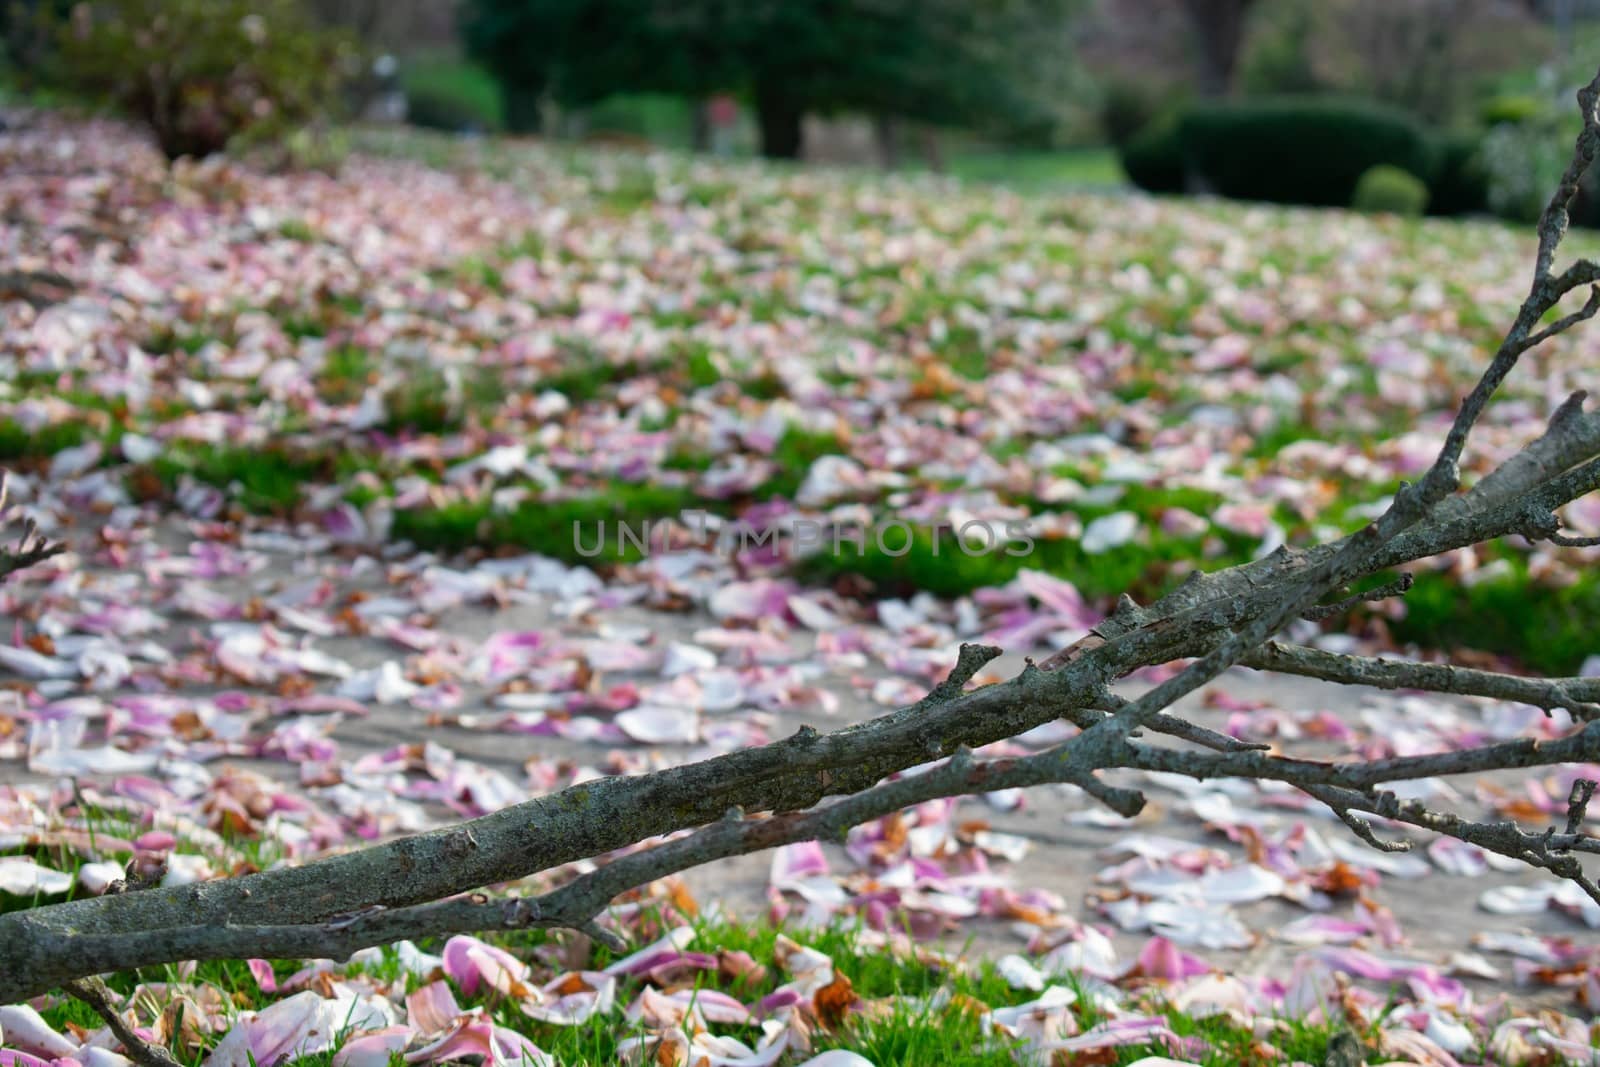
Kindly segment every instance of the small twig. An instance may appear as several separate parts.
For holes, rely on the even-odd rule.
[[[1530,349],[1547,340],[1594,316],[1600,309],[1600,286],[1592,286],[1587,300],[1581,309],[1564,317],[1542,330],[1530,336],[1523,344]]]
[[[1555,533],[1545,537],[1552,543],[1562,547],[1583,548],[1600,546],[1600,536],[1572,536]]]
[[[66,992],[89,1006],[102,1018],[133,1061],[143,1067],[184,1067],[167,1050],[144,1041],[128,1025],[112,1003],[110,991],[98,977],[90,976],[66,982],[63,986]]]
[[[1346,806],[1329,801],[1329,807],[1340,820],[1361,840],[1376,850],[1387,853],[1403,853],[1411,851],[1412,843],[1408,840],[1387,841],[1378,837],[1374,829],[1369,821],[1355,814]],[[1307,790],[1312,796],[1319,796],[1315,791]]]
[[[1342,614],[1359,604],[1366,602],[1375,602],[1394,597],[1403,596],[1414,584],[1414,575],[1407,571],[1398,579],[1368,591],[1350,596],[1332,604],[1315,606],[1303,611],[1301,617],[1308,620],[1318,621]]]
[[[0,580],[65,551],[65,544],[48,542],[38,530],[36,520],[29,518],[23,520],[22,535],[15,549],[0,548]],[[0,471],[0,517],[2,519],[7,498],[9,476],[8,472]]]

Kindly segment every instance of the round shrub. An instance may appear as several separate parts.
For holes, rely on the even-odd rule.
[[[1152,193],[1182,193],[1186,185],[1186,168],[1179,123],[1176,116],[1168,116],[1151,123],[1122,146],[1119,157],[1122,168],[1136,186]]]
[[[1357,182],[1351,205],[1355,210],[1366,212],[1383,212],[1406,216],[1420,216],[1427,207],[1429,196],[1428,188],[1419,178],[1397,167],[1381,164],[1366,171]]]
[[[1287,97],[1211,104],[1189,110],[1180,122],[1179,137],[1184,161],[1217,193],[1231,198],[1329,206],[1348,206],[1360,177],[1375,165],[1387,164],[1415,174],[1432,174],[1433,150],[1425,131],[1405,112],[1368,103],[1337,98]]]

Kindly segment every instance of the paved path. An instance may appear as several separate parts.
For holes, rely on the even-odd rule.
[[[1470,877],[1443,872],[1420,851],[1393,857],[1369,850],[1323,812],[1281,806],[1284,796],[1246,783],[1196,783],[1129,777],[1150,794],[1148,810],[1133,821],[1110,816],[1071,786],[1036,790],[1014,811],[975,799],[964,801],[953,822],[981,821],[1027,840],[1027,855],[1012,865],[996,860],[1018,890],[1042,888],[1060,896],[1074,917],[1104,926],[1124,962],[1136,954],[1150,932],[1120,929],[1098,905],[1128,895],[1127,868],[1117,877],[1102,874],[1131,858],[1128,842],[1159,851],[1165,838],[1216,851],[1236,870],[1250,862],[1252,844],[1278,839],[1298,823],[1322,838],[1326,849],[1357,873],[1377,872],[1369,899],[1392,912],[1406,940],[1388,947],[1369,937],[1360,942],[1378,953],[1447,966],[1483,932],[1593,938],[1582,921],[1555,909],[1529,915],[1493,915],[1479,906],[1486,889],[1544,883],[1534,871],[1489,871]],[[177,656],[209,657],[207,623],[178,608],[205,595],[271,617],[273,599],[308,582],[330,582],[317,607],[277,614],[276,629],[361,673],[388,664],[414,678],[470,660],[493,635],[522,630],[610,648],[643,648],[650,662],[639,670],[605,669],[590,689],[660,681],[660,653],[673,644],[708,649],[713,637],[765,632],[775,643],[754,675],[814,661],[818,635],[803,627],[767,628],[715,619],[702,608],[671,612],[548,591],[516,590],[504,604],[462,603],[435,611],[431,630],[460,647],[463,657],[427,657],[372,634],[311,637],[294,629],[335,615],[351,596],[443,599],[437,570],[427,582],[416,567],[350,569],[350,555],[284,553],[248,541],[237,557],[266,560],[261,570],[247,576],[175,576],[152,583],[101,559],[82,566],[86,581],[68,594],[50,593],[43,626],[73,618],[72,603],[89,610],[109,597],[171,615],[175,624],[149,636]],[[706,753],[716,746],[619,744],[504,731],[491,725],[506,712],[489,707],[495,688],[458,669],[459,706],[430,712],[407,702],[370,701],[370,715],[339,717],[329,736],[337,747],[332,764],[350,765],[401,743],[428,741],[498,775],[516,800],[527,794],[527,766],[674,763]],[[1207,705],[1217,693],[1261,722],[1291,723],[1322,711],[1355,728],[1364,743],[1418,739],[1456,715],[1458,730],[1480,723],[1484,709],[1471,700],[1420,699],[1236,670],[1179,708],[1220,729],[1230,713]],[[786,735],[805,722],[826,730],[883,712],[873,692],[907,684],[870,654],[854,662],[839,656],[811,682],[835,695],[838,710],[826,713],[811,699],[794,706],[704,715],[703,733],[715,736],[719,724],[733,727],[723,745]],[[1300,948],[1279,938],[1284,926],[1313,913],[1280,897],[1235,906],[1232,914],[1258,937],[1246,948],[1187,945],[1188,950],[1238,973],[1283,974]],[[767,909],[770,855],[724,861],[689,874],[698,897],[746,917]],[[262,773],[326,806],[332,796],[296,757],[204,759],[210,773],[229,763]],[[979,917],[962,922],[948,940],[994,954],[1019,951],[1024,943],[1005,921]],[[146,567],[203,553],[183,525],[169,521],[152,545],[133,554]],[[50,776],[32,772],[16,744],[0,762],[0,783],[44,785]],[[157,746],[168,759],[199,759],[206,750],[167,736]],[[1320,742],[1283,742],[1288,751],[1323,755],[1346,750]],[[842,849],[828,847],[833,871],[843,876],[856,869]],[[1481,812],[1472,783],[1455,783],[1466,811]],[[1020,666],[1020,658],[1009,654],[988,673],[1005,678]],[[256,736],[296,720],[279,715],[255,722]],[[1485,960],[1509,979],[1513,960],[1488,951]],[[110,701],[133,694],[132,681],[92,696]],[[181,692],[202,702],[220,687],[196,683]],[[1560,992],[1523,989],[1518,997],[1564,1002]],[[1520,777],[1503,775],[1488,785],[1510,791],[1525,787]],[[261,698],[291,690],[278,680],[253,687]],[[1353,896],[1331,901],[1332,915],[1353,916]],[[686,665],[685,675],[705,683],[717,669]],[[699,653],[704,662],[736,663],[736,653]],[[324,716],[297,720],[313,733],[331,720]],[[316,678],[315,691],[333,692],[344,682]],[[435,802],[423,807],[435,819],[453,816]],[[150,739],[124,735],[121,745],[136,748]],[[1500,984],[1480,982],[1486,994]]]

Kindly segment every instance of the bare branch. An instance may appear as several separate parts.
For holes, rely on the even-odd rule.
[[[1258,669],[1315,678],[1346,685],[1364,685],[1389,690],[1408,689],[1492,698],[1528,704],[1548,710],[1562,707],[1578,719],[1591,720],[1600,719],[1600,679],[1582,677],[1534,679],[1444,664],[1419,663],[1331,653],[1306,647],[1269,642],[1240,660],[1243,665]]]
[[[112,1002],[110,991],[98,977],[90,976],[64,983],[63,988],[67,993],[86,1004],[102,1018],[133,1061],[143,1067],[183,1067],[167,1050],[141,1039],[121,1016]]]
[[[1332,604],[1315,606],[1302,613],[1302,618],[1314,621],[1330,618],[1344,613],[1362,603],[1375,602],[1404,595],[1411,587],[1414,581],[1414,576],[1409,571],[1396,580],[1368,591],[1350,596]]]

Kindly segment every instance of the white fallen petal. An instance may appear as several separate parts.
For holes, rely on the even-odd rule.
[[[80,1047],[50,1027],[34,1008],[26,1004],[0,1005],[0,1031],[6,1046],[51,1059],[73,1057]]]
[[[134,433],[125,433],[120,440],[119,445],[122,454],[128,461],[136,464],[149,462],[161,454],[163,447],[159,441]]]
[[[50,774],[74,777],[96,775],[109,776],[147,772],[157,766],[160,758],[154,754],[135,754],[108,747],[89,749],[46,749],[30,755],[28,762],[29,769],[38,774]]]
[[[93,895],[102,895],[112,883],[125,877],[124,866],[115,862],[101,861],[82,864],[77,873],[78,881],[85,891]]]
[[[819,604],[811,597],[796,594],[789,597],[787,603],[790,612],[805,626],[813,631],[827,632],[838,630],[843,626],[843,622],[838,615]]]
[[[99,441],[91,441],[82,445],[62,450],[53,455],[50,466],[50,475],[52,479],[61,479],[74,477],[94,467],[103,455],[103,449]]]
[[[858,1054],[847,1050],[834,1049],[822,1053],[817,1056],[803,1062],[799,1067],[876,1067],[873,1062]]]
[[[672,678],[682,674],[713,670],[717,665],[717,657],[715,653],[700,646],[681,642],[674,642],[668,646],[660,672],[665,677]]]
[[[133,1067],[134,1061],[123,1055],[99,1046],[86,1045],[72,1057],[84,1067]]]
[[[1132,511],[1120,511],[1094,519],[1085,528],[1080,544],[1085,553],[1098,554],[1131,542],[1139,531],[1139,516]]]
[[[31,649],[0,645],[0,668],[25,677],[38,679],[53,678],[74,678],[79,675],[75,665],[58,657],[43,655]]]
[[[633,741],[649,744],[687,744],[695,742],[699,736],[699,718],[694,710],[654,705],[642,705],[617,714],[613,721],[618,728]]]
[[[1016,954],[1008,954],[996,962],[996,970],[1012,989],[1025,989],[1036,992],[1042,992],[1046,985],[1045,975],[1026,959]]]
[[[0,858],[0,891],[17,896],[54,895],[68,892],[73,884],[73,876],[41,866],[30,859],[14,857]]]

